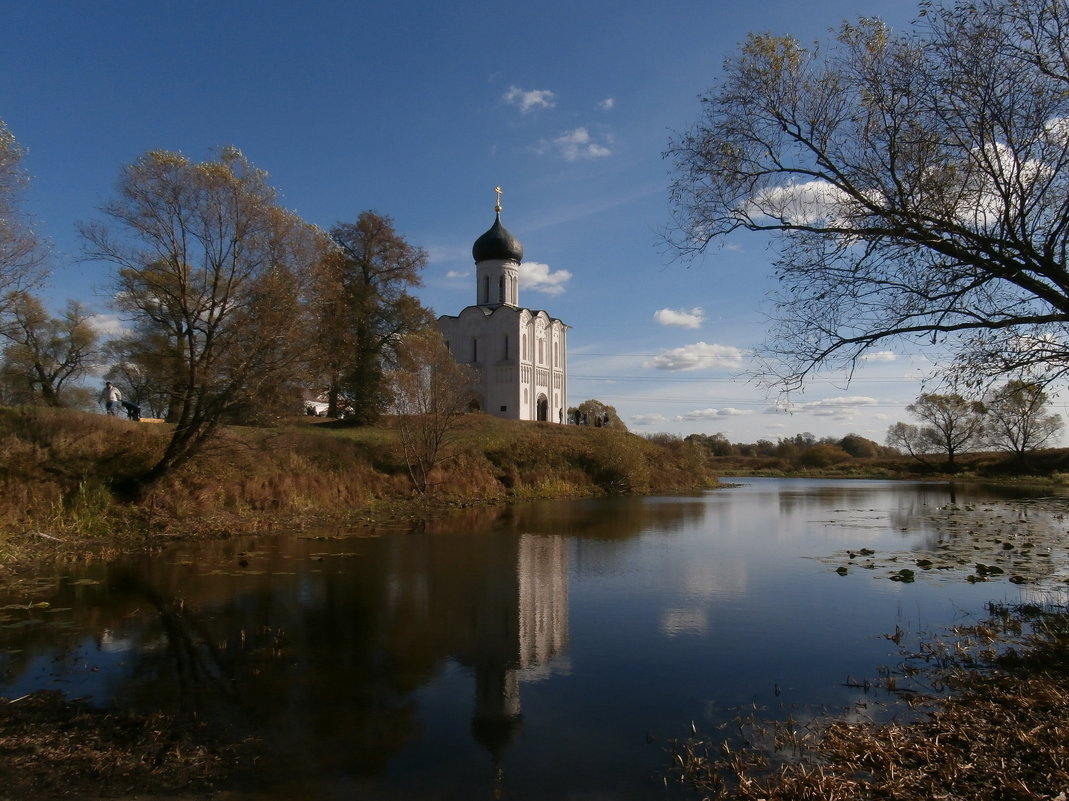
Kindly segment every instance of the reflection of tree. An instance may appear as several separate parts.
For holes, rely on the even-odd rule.
[[[97,573],[101,584],[62,584],[51,601],[69,608],[76,624],[59,636],[70,652],[85,642],[83,630],[96,632],[99,651],[121,649],[123,668],[112,668],[111,692],[114,702],[135,708],[197,711],[203,720],[225,720],[231,737],[255,736],[263,745],[252,784],[300,782],[302,795],[316,795],[316,782],[333,783],[338,776],[374,776],[384,771],[392,758],[421,735],[415,691],[433,680],[448,660],[466,666],[472,673],[471,735],[497,760],[518,730],[521,717],[519,687],[525,676],[542,669],[565,649],[567,641],[567,542],[564,538],[513,534],[499,529],[470,533],[461,528],[329,543],[289,540],[265,551],[243,551],[236,542],[188,546],[191,554],[130,560]],[[23,641],[27,653],[16,672],[57,651],[55,630]],[[4,632],[0,644],[9,645],[13,634]]]

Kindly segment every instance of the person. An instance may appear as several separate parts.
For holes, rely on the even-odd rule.
[[[106,414],[113,416],[117,416],[121,407],[122,394],[118,388],[108,381],[101,393],[100,400],[105,406]]]

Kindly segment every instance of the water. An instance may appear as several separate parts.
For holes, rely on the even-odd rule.
[[[989,490],[933,483],[746,479],[737,487],[696,497],[603,499],[533,504],[440,520],[418,532],[245,538],[208,544],[181,544],[166,552],[41,576],[32,597],[9,598],[0,612],[0,694],[11,698],[40,689],[57,689],[107,707],[196,712],[233,736],[255,734],[260,757],[235,775],[236,798],[407,799],[660,799],[681,797],[663,785],[667,740],[717,729],[741,713],[800,719],[879,700],[851,685],[901,661],[887,633],[933,631],[978,617],[988,601],[1014,603],[1065,588],[1064,520],[1043,510],[1007,507]],[[1008,568],[1000,580],[970,584],[968,562],[997,560]],[[915,566],[918,548],[945,555],[947,562],[925,572]],[[910,584],[889,578],[907,564],[919,574]],[[1004,578],[1028,571],[1029,584],[1016,585]],[[971,539],[991,540],[977,551]]]

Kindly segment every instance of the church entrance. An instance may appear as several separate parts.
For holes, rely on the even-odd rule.
[[[536,421],[548,421],[548,398],[544,395],[540,395],[537,401],[536,410]]]

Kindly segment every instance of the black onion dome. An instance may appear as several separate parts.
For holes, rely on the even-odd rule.
[[[500,215],[498,215],[493,226],[476,240],[471,251],[476,263],[488,260],[513,260],[518,263],[522,261],[523,249],[518,239],[514,236],[501,224]]]

